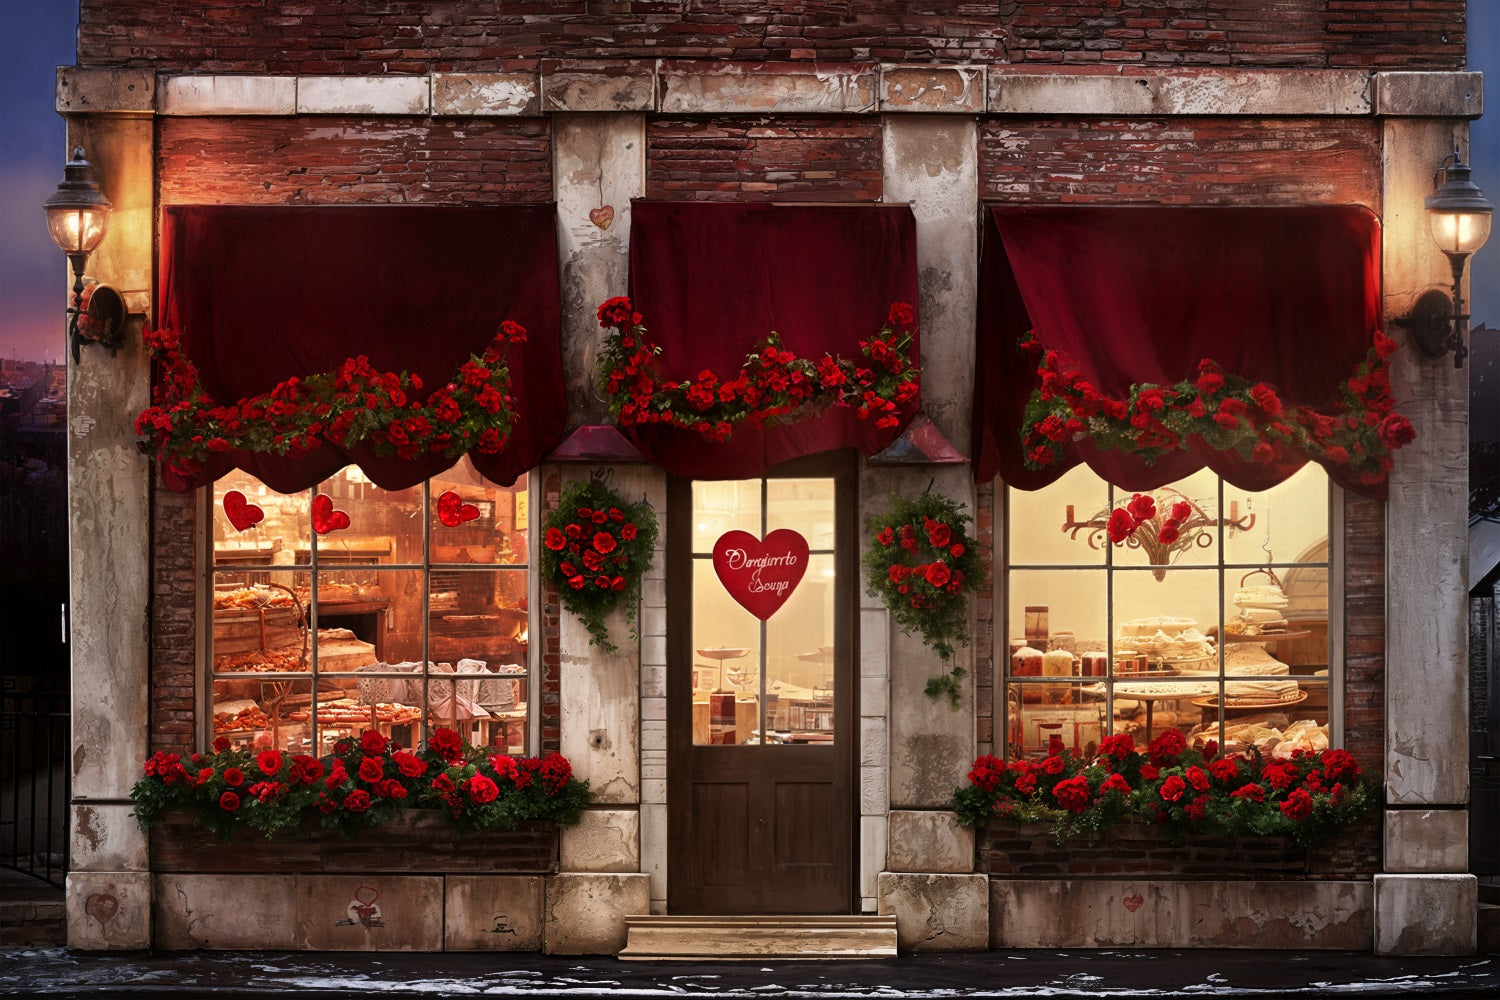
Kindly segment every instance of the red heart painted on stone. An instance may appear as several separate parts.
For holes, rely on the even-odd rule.
[[[722,584],[733,599],[761,621],[767,620],[782,607],[800,582],[808,566],[809,548],[805,537],[790,529],[776,529],[762,540],[745,531],[735,530],[727,532],[716,541],[713,552],[714,568]]]
[[[259,523],[264,519],[264,512],[260,506],[249,503],[241,491],[228,491],[223,498],[223,508],[230,522],[237,530],[242,532]]]
[[[604,205],[592,210],[588,213],[590,221],[602,230],[607,231],[613,223],[615,212],[611,205]]]
[[[119,902],[116,896],[108,893],[96,894],[89,895],[85,904],[85,911],[103,925],[107,923],[117,915],[119,908]]]
[[[333,509],[333,500],[327,495],[319,493],[314,498],[312,508],[312,523],[315,531],[322,534],[350,527],[350,516],[345,511]]]
[[[360,886],[354,893],[355,900],[364,905],[368,906],[372,904],[378,899],[379,893],[374,887],[366,886]]]
[[[1142,895],[1138,894],[1134,894],[1123,898],[1122,902],[1126,909],[1132,912],[1136,911],[1143,905],[1144,899]]]
[[[472,504],[463,503],[460,496],[456,493],[451,491],[445,491],[440,496],[438,502],[438,515],[442,524],[453,527],[468,521],[477,519],[480,515],[478,508]]]

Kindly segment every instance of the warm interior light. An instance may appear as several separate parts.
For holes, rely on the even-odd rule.
[[[47,215],[48,228],[56,244],[67,253],[91,253],[104,237],[109,213],[95,209],[77,208],[49,208]]]

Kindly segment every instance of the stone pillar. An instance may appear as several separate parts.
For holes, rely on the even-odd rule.
[[[132,950],[150,947],[151,899],[146,836],[132,816],[129,793],[148,751],[148,597],[149,593],[150,465],[134,446],[133,417],[149,403],[150,356],[141,339],[141,315],[133,315],[120,352],[84,344],[78,365],[68,359],[68,452],[72,743],[71,862],[67,880],[68,945],[85,950]],[[153,75],[144,71],[82,71],[70,68],[58,71],[58,111],[67,117],[67,151],[81,144],[114,208],[106,237],[88,261],[87,275],[120,290],[132,312],[143,313],[151,294],[153,217]],[[59,275],[68,267],[59,253]]]
[[[958,924],[943,927],[944,941],[980,948],[987,939],[987,893],[967,884],[973,852],[955,846],[963,837],[927,835],[939,830],[952,834],[949,801],[971,764],[975,750],[974,658],[971,646],[958,649],[954,662],[966,671],[959,706],[924,696],[926,680],[943,669],[943,663],[917,638],[892,629],[883,605],[866,594],[861,607],[862,675],[862,893],[868,910],[873,888],[878,910],[903,918],[906,907],[928,905],[930,893],[957,893],[975,904],[956,908]],[[977,256],[977,122],[967,115],[891,113],[884,117],[883,186],[885,200],[911,204],[917,221],[924,410],[955,447],[968,452]],[[965,503],[975,513],[971,468],[967,465],[865,469],[861,485],[861,522],[888,507],[891,490],[909,497],[929,488]],[[923,893],[897,892],[899,880],[883,870],[922,872]]]
[[[1467,369],[1456,369],[1450,358],[1431,360],[1410,344],[1395,356],[1391,382],[1398,405],[1416,427],[1416,441],[1396,455],[1387,504],[1387,606],[1385,875],[1375,878],[1375,951],[1384,954],[1464,954],[1476,949],[1475,878],[1468,874],[1467,813],[1468,788],[1466,579],[1467,575]],[[1431,191],[1434,170],[1466,135],[1466,125],[1459,119],[1388,117],[1382,121],[1383,169],[1383,305],[1388,333],[1404,343],[1408,335],[1394,320],[1408,313],[1417,296],[1431,288],[1447,289],[1451,281],[1448,263],[1431,238],[1422,199]],[[1377,115],[1453,113],[1434,110],[1451,102],[1430,85],[1452,82],[1449,74],[1381,74],[1377,88]],[[1407,928],[1417,908],[1424,914],[1420,928]]]

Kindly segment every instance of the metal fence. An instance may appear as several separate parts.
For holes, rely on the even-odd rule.
[[[68,868],[68,838],[69,769],[66,762],[69,739],[69,700],[66,694],[43,689],[34,677],[3,677],[3,699],[0,703],[0,864],[62,888]]]

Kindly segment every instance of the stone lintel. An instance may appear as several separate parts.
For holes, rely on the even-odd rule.
[[[415,76],[298,76],[297,114],[426,115],[431,111],[431,78],[426,75]]]
[[[903,952],[968,951],[985,950],[988,944],[990,903],[986,876],[978,874],[936,874],[881,872],[878,877],[878,914],[896,917],[898,948]]]
[[[952,873],[968,874],[973,872],[974,850],[974,830],[960,824],[955,813],[945,810],[892,810],[889,815],[889,868],[899,872]]]
[[[880,69],[879,88],[879,110],[883,112],[911,112],[972,114],[983,113],[986,105],[986,68],[981,66],[882,65]]]
[[[1122,69],[1115,75],[1092,73],[1019,73],[990,69],[988,111],[993,114],[1182,115],[1363,115],[1371,113],[1368,74],[1355,70],[1181,70],[1156,72]]]
[[[297,111],[297,80],[290,76],[244,76],[212,75],[208,76],[180,76],[164,78],[159,92],[157,109],[160,114],[175,116],[243,115],[290,116]]]
[[[588,60],[546,60],[541,63],[540,85],[543,112],[644,112],[654,110],[656,103],[656,64],[652,61],[628,60],[614,63]]]
[[[528,72],[504,73],[436,73],[432,75],[432,107],[434,115],[469,116],[536,116],[541,108],[537,74]]]
[[[56,111],[63,115],[98,113],[150,115],[155,109],[156,77],[147,69],[99,69],[74,67],[58,67],[56,78]]]
[[[846,114],[876,111],[876,71],[873,66],[857,64],[725,63],[663,60],[658,63],[659,95],[658,111],[669,114],[722,113],[835,113]]]
[[[1380,72],[1373,75],[1374,114],[1388,116],[1445,117],[1476,118],[1483,114],[1483,74],[1479,72]]]
[[[1137,879],[990,880],[991,947],[998,948],[1224,948],[1369,950],[1372,939],[1372,887],[1368,881],[1174,881],[1146,877]]]
[[[1466,873],[1469,867],[1469,813],[1463,808],[1387,809],[1385,813],[1384,834],[1384,867],[1388,873]]]
[[[1374,951],[1381,955],[1472,955],[1477,948],[1478,879],[1472,874],[1391,874],[1374,876]]]

